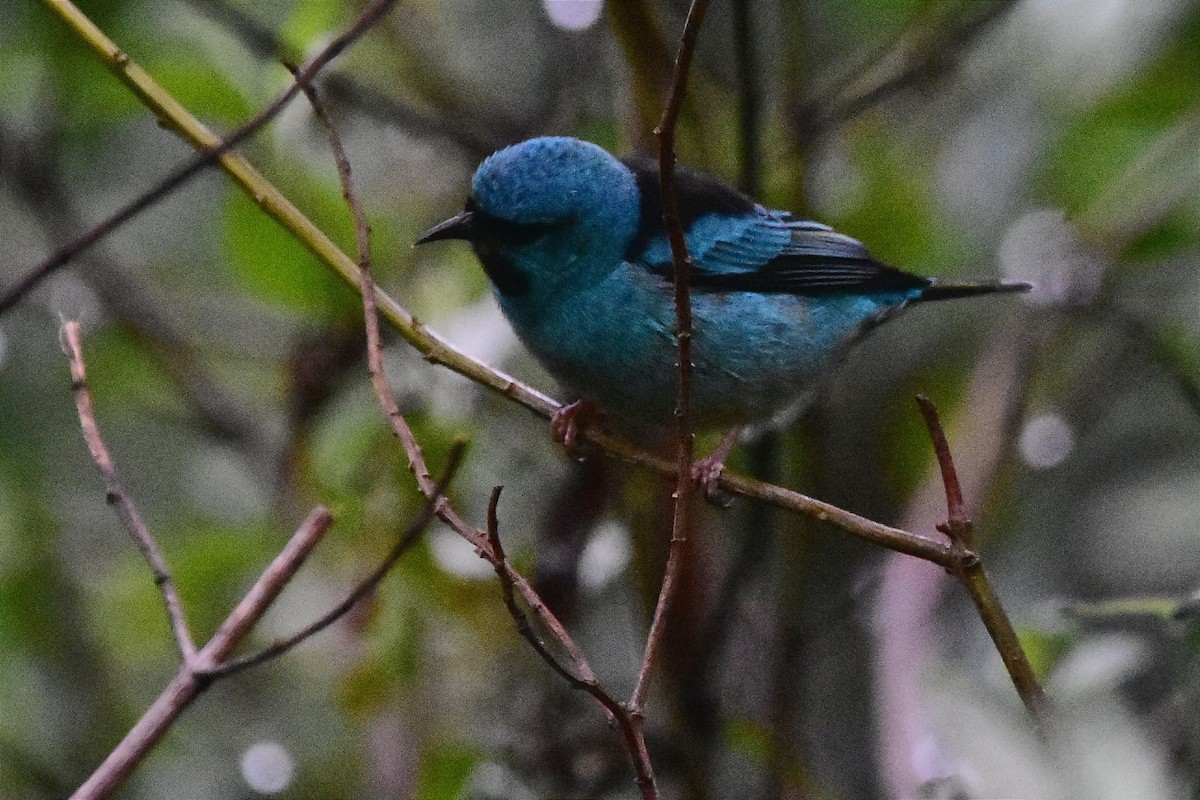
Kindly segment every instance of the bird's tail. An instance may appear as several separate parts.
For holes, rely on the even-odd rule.
[[[919,301],[934,301],[998,293],[1023,293],[1031,290],[1033,285],[1026,282],[1009,282],[995,281],[964,284],[944,283],[932,283],[921,293]]]

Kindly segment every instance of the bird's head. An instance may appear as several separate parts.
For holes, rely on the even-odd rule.
[[[474,174],[471,193],[462,212],[430,229],[417,240],[417,245],[450,238],[469,241],[501,295],[513,297],[537,288],[547,292],[602,278],[619,265],[622,254],[636,232],[639,212],[638,188],[632,172],[599,146],[568,137],[541,137],[502,149],[485,160]]]

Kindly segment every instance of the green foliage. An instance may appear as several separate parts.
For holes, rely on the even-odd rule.
[[[1066,631],[1053,631],[1031,626],[1018,627],[1018,636],[1034,671],[1043,681],[1051,675],[1053,669],[1079,640],[1077,633]]]
[[[264,215],[251,199],[238,189],[229,188],[223,212],[224,246],[227,257],[241,288],[257,299],[314,315],[337,318],[347,317],[359,308],[359,303],[343,281],[278,225]],[[310,185],[306,199],[319,205],[317,217],[345,220],[345,211],[339,208],[334,212],[336,201],[327,194],[317,191]],[[347,222],[336,222],[334,228],[348,235]]]
[[[851,144],[853,162],[864,184],[857,194],[858,201],[850,211],[836,221],[838,228],[869,243],[874,256],[887,263],[901,265],[908,270],[928,274],[953,275],[965,261],[961,239],[939,214],[932,189],[932,176],[921,165],[929,163],[923,149],[912,143],[897,141],[876,125],[864,124],[856,128]]]
[[[243,89],[211,59],[199,52],[176,52],[147,61],[145,67],[175,98],[200,118],[215,126],[225,126],[232,128],[246,120],[255,112]]]
[[[1063,135],[1048,155],[1046,172],[1040,182],[1047,200],[1067,210],[1069,214],[1077,214],[1099,198],[1116,183],[1121,174],[1144,155],[1160,134],[1187,116],[1195,114],[1200,97],[1200,83],[1194,78],[1200,71],[1200,13],[1194,13],[1187,25],[1179,31],[1172,45],[1154,60],[1149,68],[1138,73],[1091,109],[1069,120]]]
[[[462,743],[447,743],[432,749],[425,754],[419,769],[417,790],[414,794],[415,800],[439,800],[464,797],[464,792],[473,769],[481,760],[480,753],[475,749]]]

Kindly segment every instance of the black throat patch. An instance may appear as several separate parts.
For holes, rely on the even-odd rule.
[[[504,253],[504,248],[484,236],[472,241],[473,249],[488,277],[499,292],[507,297],[515,297],[527,294],[531,288],[528,276],[517,267],[511,258]]]

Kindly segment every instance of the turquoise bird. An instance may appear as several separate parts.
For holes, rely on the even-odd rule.
[[[677,383],[672,261],[663,223],[657,161],[640,158],[617,158],[593,144],[569,137],[541,137],[496,151],[477,168],[464,211],[428,230],[416,243],[458,238],[469,242],[493,285],[500,308],[527,349],[578,399],[558,413],[551,428],[557,438],[572,447],[580,426],[597,409],[635,427],[672,425]],[[697,465],[697,478],[711,493],[741,425],[764,420],[799,402],[818,377],[869,331],[913,305],[928,301],[1029,290],[1030,284],[995,282],[951,284],[907,273],[876,261],[860,242],[825,225],[762,206],[718,178],[680,166],[675,172],[675,186],[687,247],[694,263],[690,276],[693,328],[692,413],[698,427],[728,427],[732,430],[715,452]]]

